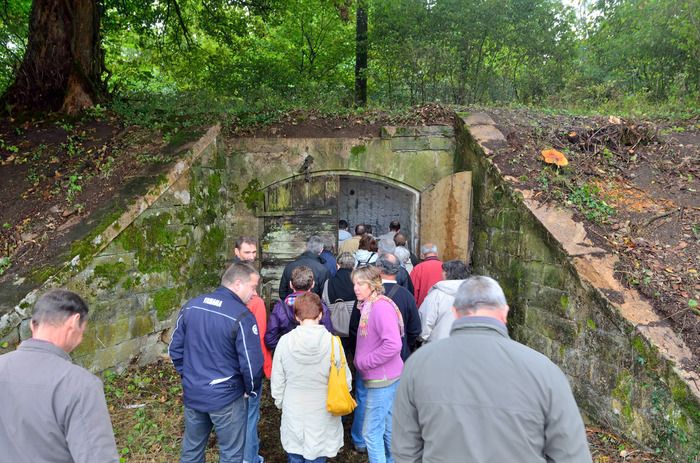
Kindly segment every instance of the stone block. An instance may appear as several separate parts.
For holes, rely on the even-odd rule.
[[[495,125],[495,123],[491,116],[486,113],[480,112],[472,113],[468,115],[463,118],[464,124],[469,127],[480,125]]]
[[[154,332],[155,325],[153,316],[147,312],[143,314],[136,315],[130,320],[129,331],[129,337],[134,338],[151,334]]]
[[[392,151],[396,152],[409,151],[423,151],[431,149],[430,143],[429,139],[425,138],[411,137],[395,137],[391,139],[391,147]]]
[[[429,137],[428,140],[428,145],[430,150],[443,150],[452,152],[455,146],[454,139],[445,137]]]
[[[573,346],[576,342],[578,335],[578,327],[576,323],[570,321],[554,315],[547,309],[530,304],[528,307],[525,319],[526,325],[533,330],[542,333],[547,337],[560,343],[566,346]]]
[[[6,332],[4,336],[0,337],[0,355],[15,350],[17,346],[20,342],[19,330],[16,328]]]
[[[32,337],[31,326],[31,319],[29,318],[27,319],[23,319],[19,327],[19,332],[20,340],[22,341],[26,339],[28,339]]]
[[[544,286],[541,286],[537,292],[536,299],[533,303],[538,306],[543,308],[551,313],[552,315],[564,318],[569,318],[569,294],[565,291]]]
[[[419,133],[416,126],[398,126],[394,128],[392,137],[418,137]]]
[[[542,285],[548,287],[558,289],[565,289],[569,279],[568,268],[561,266],[563,265],[544,264],[543,269]]]
[[[553,254],[547,242],[542,235],[531,229],[523,230],[521,252],[524,259],[545,262],[553,262]]]
[[[0,338],[8,335],[11,331],[16,331],[21,321],[21,317],[16,312],[12,311],[0,317]]]
[[[431,125],[427,126],[417,126],[416,131],[419,136],[439,136],[446,137],[452,139],[454,144],[454,135],[455,137],[454,127],[450,125]]]
[[[495,252],[504,253],[514,256],[519,256],[521,236],[519,232],[515,231],[510,231],[502,229],[494,229],[492,232],[490,245],[492,250]]]

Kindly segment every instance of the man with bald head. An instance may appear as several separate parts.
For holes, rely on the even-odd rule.
[[[591,459],[583,423],[567,379],[560,369],[545,356],[509,338],[506,325],[509,309],[503,291],[496,281],[483,275],[466,279],[458,289],[453,308],[456,318],[449,337],[426,345],[414,353],[406,363],[394,404],[393,417],[392,455],[397,463],[410,463],[440,461],[499,462],[542,462],[590,463]]]
[[[443,279],[442,272],[442,262],[438,257],[438,249],[435,244],[428,242],[421,246],[421,257],[423,261],[414,267],[410,275],[414,288],[414,295],[416,299],[416,303],[419,309],[429,290],[434,284]]]

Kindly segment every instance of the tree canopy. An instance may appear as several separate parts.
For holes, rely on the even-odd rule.
[[[577,9],[559,0],[172,0],[156,1],[126,0],[73,0],[62,3],[74,5],[63,20],[85,23],[90,16],[80,16],[80,10],[96,4],[95,52],[90,59],[104,61],[87,72],[87,65],[66,64],[69,73],[86,80],[95,90],[95,100],[107,95],[206,93],[219,100],[261,108],[308,104],[347,107],[355,102],[357,78],[365,79],[368,104],[389,106],[424,103],[430,101],[461,104],[488,103],[537,103],[587,107],[631,100],[697,109],[700,92],[700,0],[624,0],[584,2]],[[42,63],[34,57],[40,32],[33,24],[37,9],[56,2],[17,0],[0,2],[0,89],[7,107],[17,100],[10,98],[31,69],[35,73]],[[356,16],[358,11],[366,15],[367,33],[364,41]],[[45,64],[53,69],[60,67],[56,59]]]

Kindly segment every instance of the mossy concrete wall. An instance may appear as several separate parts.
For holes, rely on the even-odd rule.
[[[514,338],[540,351],[562,367],[569,378],[579,405],[595,422],[603,424],[652,449],[658,449],[673,461],[697,461],[700,448],[700,410],[697,393],[696,373],[683,369],[682,360],[694,354],[678,346],[670,349],[668,340],[675,335],[651,323],[654,314],[639,298],[614,284],[613,274],[601,277],[600,273],[611,257],[587,239],[582,224],[576,224],[566,212],[540,206],[529,198],[529,192],[516,190],[489,159],[489,154],[505,146],[505,140],[487,115],[477,114],[457,120],[456,129],[457,147],[456,170],[472,170],[473,186],[473,245],[472,260],[475,273],[491,275],[502,284],[511,308],[509,324]],[[646,320],[640,320],[639,311],[644,311]]]
[[[216,285],[230,255],[230,223],[235,201],[231,196],[229,169],[220,144],[219,129],[214,127],[166,173],[157,179],[146,194],[136,197],[128,207],[110,216],[83,239],[73,243],[70,261],[61,267],[46,270],[48,279],[33,290],[12,307],[5,307],[0,318],[0,353],[14,348],[19,341],[30,336],[29,323],[30,311],[37,296],[51,288],[60,287],[75,291],[85,299],[90,306],[89,323],[82,343],[73,354],[74,360],[96,372],[109,368],[122,368],[132,362],[148,363],[164,353],[173,319],[182,303],[190,296]]]
[[[448,126],[429,127],[386,127],[378,138],[269,139],[249,138],[233,139],[227,148],[223,144],[218,127],[211,128],[167,173],[145,182],[144,190],[123,206],[112,208],[98,220],[87,223],[90,229],[68,247],[61,263],[36,270],[30,278],[19,278],[0,288],[0,354],[12,350],[22,340],[30,336],[29,319],[32,306],[38,296],[50,288],[62,287],[75,291],[84,297],[90,306],[90,321],[82,343],[73,354],[75,361],[95,371],[124,367],[133,362],[146,363],[164,354],[178,309],[189,297],[216,286],[225,267],[232,257],[235,238],[241,235],[260,236],[261,221],[255,216],[255,208],[266,186],[295,175],[308,155],[315,157],[309,172],[332,172],[386,179],[420,191],[453,171],[454,129]]]

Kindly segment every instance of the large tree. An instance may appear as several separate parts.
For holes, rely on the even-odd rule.
[[[102,78],[104,67],[104,55],[100,46],[100,14],[97,0],[33,0],[31,13],[28,42],[22,64],[18,70],[13,84],[8,87],[1,100],[4,105],[29,110],[60,110],[67,113],[73,113],[92,106],[106,94],[106,88]]]

